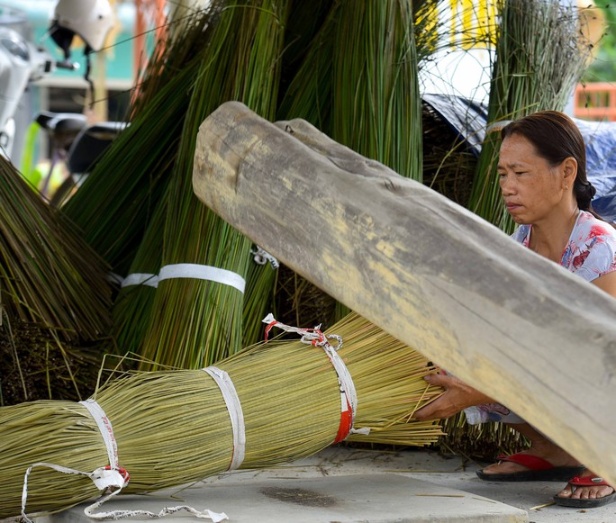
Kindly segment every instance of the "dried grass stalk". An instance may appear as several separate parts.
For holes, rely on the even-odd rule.
[[[23,322],[32,323],[51,332],[60,340],[96,340],[105,334],[110,323],[111,288],[107,280],[107,267],[97,254],[82,241],[72,223],[51,207],[33,190],[9,161],[0,155],[0,282],[1,304],[10,316]]]

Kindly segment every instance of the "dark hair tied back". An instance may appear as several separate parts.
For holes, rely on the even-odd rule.
[[[595,188],[590,181],[577,178],[574,184],[574,192],[578,205],[581,210],[590,211],[591,209],[591,202],[596,193],[596,189]]]

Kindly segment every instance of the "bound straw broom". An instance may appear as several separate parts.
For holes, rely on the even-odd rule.
[[[308,456],[345,437],[355,438],[354,429],[369,429],[371,433],[360,436],[365,441],[381,441],[389,436],[398,443],[419,446],[434,442],[441,432],[437,424],[410,420],[413,411],[440,393],[427,387],[422,377],[432,370],[422,356],[360,317],[351,314],[329,331],[342,337],[343,344],[333,355],[331,346],[317,347],[297,341],[274,341],[249,348],[205,370],[185,370],[135,373],[113,380],[98,391],[94,399],[86,402],[40,401],[0,409],[0,518],[18,516],[21,511],[21,497],[25,471],[41,461],[88,473],[107,464],[126,469],[131,478],[123,493],[141,493],[185,484],[231,469],[266,467]],[[32,467],[27,484],[27,514],[55,513],[97,495],[97,487],[86,477],[76,474],[63,474],[46,466]],[[104,442],[96,418],[107,433],[111,429],[115,440]],[[102,410],[98,418],[89,411],[95,406]],[[331,363],[339,357],[345,365]],[[345,367],[350,378],[342,379]]]

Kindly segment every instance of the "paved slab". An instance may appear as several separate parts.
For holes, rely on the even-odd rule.
[[[499,483],[480,481],[474,472],[483,465],[466,461],[459,457],[445,458],[432,451],[404,450],[399,452],[368,450],[337,446],[327,449],[312,457],[267,469],[238,471],[218,475],[184,488],[149,496],[122,496],[105,504],[100,510],[130,509],[157,512],[165,507],[187,504],[199,510],[207,509],[228,514],[230,523],[388,523],[425,522],[448,523],[452,522],[563,523],[612,523],[616,521],[616,503],[601,508],[583,511],[551,505],[552,497],[563,485],[556,482]],[[49,518],[40,518],[36,523],[90,523],[83,511],[86,503]],[[163,518],[167,523],[186,523],[197,520],[185,511]],[[146,519],[132,518],[126,521],[140,522]]]
[[[255,523],[262,522],[307,523],[325,522],[348,523],[417,523],[422,522],[457,523],[528,523],[527,512],[477,495],[394,474],[354,475],[311,478],[236,478],[188,488],[173,497],[165,496],[126,496],[109,502],[101,507],[101,511],[122,510],[146,510],[157,513],[165,508],[185,504],[201,511],[208,509],[218,513],[225,512],[232,523]],[[52,518],[56,522],[72,523],[90,520],[83,514],[82,505]],[[165,520],[187,522],[187,513],[179,512]],[[145,517],[130,519],[134,521],[150,521]]]

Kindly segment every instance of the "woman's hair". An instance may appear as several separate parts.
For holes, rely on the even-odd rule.
[[[515,134],[521,135],[531,142],[539,155],[545,159],[552,166],[560,165],[567,157],[573,157],[577,162],[577,174],[573,188],[579,209],[592,212],[591,201],[595,194],[595,189],[587,179],[586,168],[586,146],[582,135],[574,121],[563,113],[556,111],[540,111],[514,121],[505,126],[501,131],[501,139],[505,138]]]

